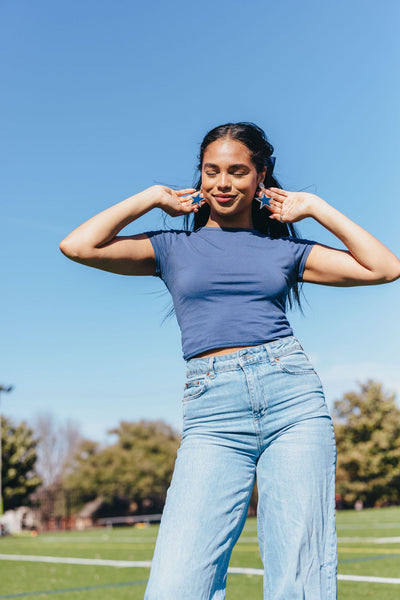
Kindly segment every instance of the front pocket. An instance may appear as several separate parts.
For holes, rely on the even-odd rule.
[[[195,379],[187,380],[185,385],[183,399],[184,402],[192,400],[199,397],[205,390],[208,378],[207,376],[202,376]]]
[[[279,367],[283,372],[296,375],[297,374],[304,374],[315,373],[315,371],[307,356],[304,351],[298,349],[291,353],[286,355],[275,357],[275,361]]]

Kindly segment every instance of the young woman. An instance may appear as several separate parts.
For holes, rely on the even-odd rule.
[[[258,486],[258,539],[264,567],[264,594],[269,600],[336,599],[335,465],[336,459],[334,433],[320,381],[291,328],[284,311],[289,303],[299,301],[298,282],[340,286],[377,284],[392,281],[400,276],[400,261],[379,241],[316,195],[281,190],[273,176],[273,149],[262,130],[249,122],[219,126],[208,133],[201,144],[198,186],[177,191],[161,186],[153,186],[98,214],[69,234],[59,245],[65,255],[82,264],[125,275],[155,275],[163,279],[171,294],[182,335],[183,354],[188,366],[183,402],[183,435],[163,515],[145,598],[149,600],[217,600],[225,597],[226,576],[230,555],[244,524],[256,474]],[[155,231],[131,236],[117,236],[125,226],[157,206],[173,217],[195,213],[192,230]],[[292,224],[307,217],[313,218],[343,241],[347,252],[297,238]]]

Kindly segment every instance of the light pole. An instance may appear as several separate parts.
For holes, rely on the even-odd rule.
[[[2,441],[1,436],[2,432],[1,425],[1,409],[0,411],[0,518],[3,514],[3,507],[2,484]],[[1,392],[11,392],[13,388],[13,386],[7,386],[0,384],[0,401],[1,399]],[[1,408],[1,401],[0,403],[0,410]]]

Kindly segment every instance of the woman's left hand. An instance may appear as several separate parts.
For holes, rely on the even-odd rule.
[[[303,281],[329,285],[345,286],[378,284],[393,281],[400,277],[400,261],[393,253],[374,237],[321,198],[313,194],[304,192],[289,192],[275,187],[264,190],[265,195],[271,198],[269,209],[271,213],[270,218],[285,223],[293,223],[310,216],[335,235],[347,247],[347,251],[328,247],[320,244],[315,244],[307,258],[303,275]]]
[[[313,208],[316,204],[325,202],[321,198],[313,194],[304,192],[291,192],[278,188],[273,187],[264,190],[265,195],[271,198],[268,208],[271,212],[270,218],[282,222],[286,222],[293,223],[313,215]]]

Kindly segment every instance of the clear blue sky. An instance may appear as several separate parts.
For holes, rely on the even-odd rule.
[[[187,187],[192,185],[201,138],[210,128],[229,121],[252,120],[264,128],[275,148],[277,176],[285,188],[314,191],[366,228],[399,255],[400,201],[399,197],[400,131],[399,35],[400,5],[398,0],[302,1],[294,0],[171,2],[21,0],[1,4],[0,35],[2,62],[0,109],[3,120],[1,137],[0,292],[1,335],[0,356],[0,383],[16,385],[13,393],[2,396],[2,411],[11,418],[31,422],[39,412],[51,411],[58,418],[80,421],[85,436],[105,440],[106,431],[123,419],[162,418],[180,429],[184,368],[177,325],[173,318],[161,325],[170,300],[158,279],[123,277],[85,267],[67,260],[58,249],[59,241],[87,218],[154,183]],[[400,396],[399,343],[399,282],[384,286],[345,289],[306,285],[305,317],[292,312],[291,323],[322,378],[329,404],[370,376]],[[300,223],[301,236],[339,247],[334,237],[311,220]],[[164,227],[161,212],[153,211],[123,231],[133,233]],[[170,226],[179,227],[181,222],[170,219]]]

